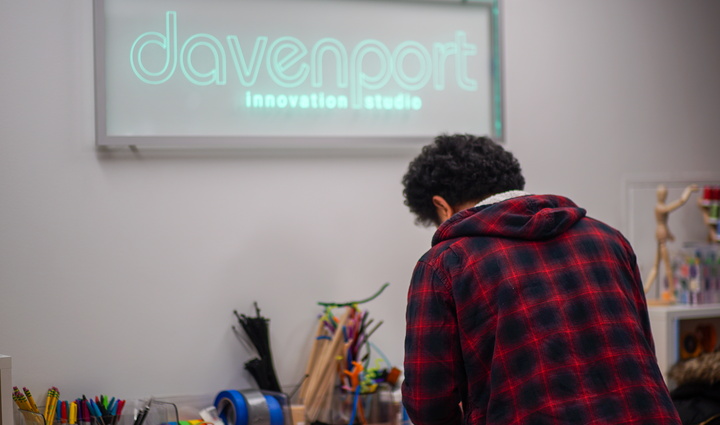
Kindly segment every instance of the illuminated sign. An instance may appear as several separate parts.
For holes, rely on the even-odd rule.
[[[444,3],[301,0],[107,0],[96,2],[96,62],[98,85],[98,145],[137,144],[174,145],[244,144],[253,139],[259,145],[281,137],[288,140],[411,138],[432,136],[441,132],[469,132],[502,137],[502,111],[496,5],[483,3]]]

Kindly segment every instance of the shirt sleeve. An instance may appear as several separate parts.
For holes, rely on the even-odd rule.
[[[461,425],[462,417],[459,405],[461,398],[460,386],[464,381],[464,376],[455,309],[455,305],[447,284],[441,277],[440,273],[424,262],[419,262],[415,269],[409,290],[406,317],[406,330],[404,371],[405,375],[402,388],[404,406],[414,425]]]
[[[649,317],[646,295],[644,291],[644,287],[641,275],[638,267],[636,254],[628,241],[620,234],[620,239],[626,252],[627,267],[629,268],[632,281],[632,294],[634,298],[634,302],[641,328],[651,351],[655,354],[655,349]]]
[[[631,247],[628,247],[630,251],[630,261],[633,275],[639,289],[639,293],[637,296],[636,303],[641,324],[648,344],[652,352],[655,353],[655,347],[650,323],[646,297],[645,296],[643,281],[637,264],[636,256]]]

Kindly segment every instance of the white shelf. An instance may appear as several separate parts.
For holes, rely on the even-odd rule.
[[[665,378],[670,367],[676,363],[679,359],[681,327],[683,321],[697,319],[716,319],[720,322],[720,304],[706,304],[704,305],[683,305],[661,306],[649,306],[649,315],[651,327],[655,344],[656,355],[661,372]]]
[[[13,420],[12,381],[11,371],[12,367],[11,358],[10,356],[0,355],[0,425],[13,425],[14,420]]]

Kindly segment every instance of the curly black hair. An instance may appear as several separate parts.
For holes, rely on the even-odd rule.
[[[444,134],[435,138],[434,143],[424,146],[421,152],[409,165],[408,172],[402,177],[404,203],[416,216],[416,223],[424,226],[439,225],[439,219],[431,198],[436,195],[442,196],[451,206],[457,206],[469,202],[477,202],[490,196],[507,191],[524,189],[525,181],[518,161],[513,155],[487,137],[479,137],[467,134],[458,134],[450,135]]]

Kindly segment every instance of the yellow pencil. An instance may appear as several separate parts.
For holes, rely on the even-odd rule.
[[[49,389],[47,393],[46,398],[43,417],[44,416],[46,424],[48,424],[49,412],[51,403],[52,395],[52,389]]]
[[[55,415],[56,417],[57,402],[59,398],[59,390],[55,387],[53,387],[48,390],[48,394],[46,399],[45,414],[45,418],[46,424],[50,425],[54,423]]]
[[[51,395],[51,390],[48,390],[48,392],[46,396],[44,407],[43,417],[46,419],[47,419],[49,414],[48,413],[50,403]]]
[[[29,389],[23,386],[23,390],[25,394],[30,405],[32,411],[36,413],[39,413],[39,411],[35,401]]]
[[[23,407],[20,401],[19,401],[17,392],[14,391],[12,394],[12,398],[18,407],[18,408],[23,409]]]
[[[13,387],[14,391],[13,393],[16,403],[20,409],[28,411],[31,411],[31,407],[27,400],[23,394],[19,389],[18,387]]]
[[[21,403],[18,398],[18,396],[16,392],[13,392],[12,394],[12,398],[14,402],[15,402],[19,409],[23,409],[23,407]]]

